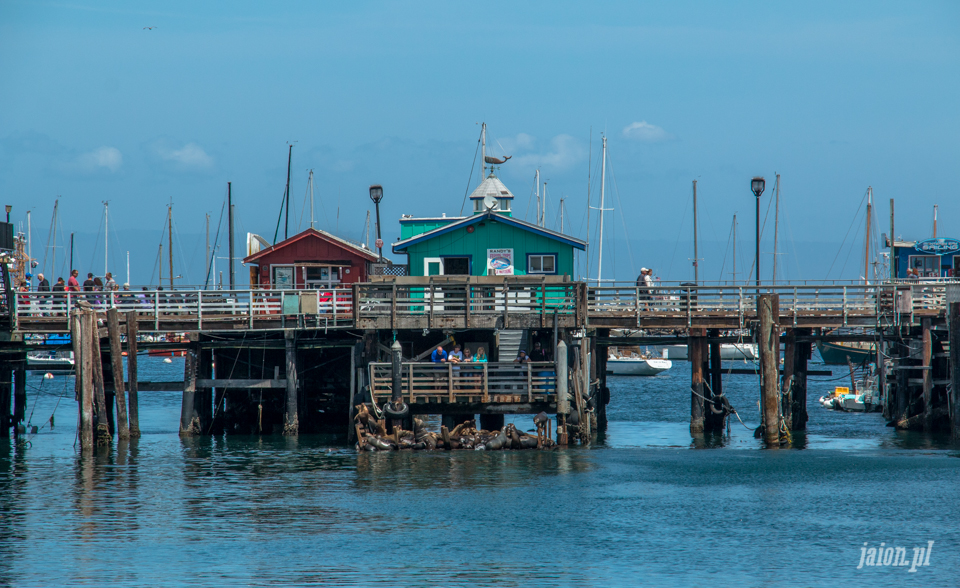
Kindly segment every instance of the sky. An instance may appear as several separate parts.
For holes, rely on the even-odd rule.
[[[309,225],[308,170],[314,170],[317,226],[354,240],[363,239],[370,183],[383,184],[382,233],[387,244],[399,238],[399,215],[458,215],[467,190],[481,181],[476,155],[481,122],[488,123],[487,154],[513,157],[496,172],[515,194],[514,214],[532,220],[535,170],[547,183],[547,226],[559,229],[558,203],[564,198],[564,232],[592,241],[590,260],[583,256],[578,271],[596,278],[597,210],[587,219],[587,193],[598,208],[601,135],[608,141],[603,279],[633,280],[642,265],[664,280],[693,279],[692,181],[698,184],[700,280],[732,279],[731,219],[737,213],[737,272],[741,280],[752,265],[756,200],[749,188],[752,176],[763,175],[761,269],[767,278],[777,257],[778,279],[856,279],[863,274],[864,200],[869,186],[875,201],[873,233],[889,233],[890,199],[895,199],[897,236],[910,240],[932,237],[933,205],[939,205],[938,236],[960,237],[960,199],[955,194],[960,148],[960,2],[487,2],[481,3],[415,2],[56,2],[4,0],[0,9],[0,200],[14,207],[10,218],[26,232],[26,212],[31,210],[32,253],[42,267],[53,267],[50,228],[54,200],[60,198],[56,275],[65,275],[70,233],[75,233],[75,266],[83,272],[104,273],[104,200],[109,202],[108,268],[124,278],[128,250],[133,284],[156,283],[158,250],[169,203],[173,203],[175,268],[182,284],[204,283],[206,213],[216,234],[229,180],[232,184],[240,257],[248,231],[274,241],[286,179],[288,144],[292,143],[290,235]],[[781,174],[776,257],[773,243],[775,175]],[[226,222],[222,223],[217,257],[226,257]]]

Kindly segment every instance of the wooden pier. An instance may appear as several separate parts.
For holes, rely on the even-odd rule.
[[[592,286],[558,277],[488,277],[438,276],[430,278],[388,277],[343,288],[308,290],[192,290],[98,293],[4,293],[0,316],[6,339],[0,342],[0,426],[5,431],[22,423],[24,355],[36,336],[71,332],[76,356],[83,443],[138,434],[137,394],[174,385],[183,395],[180,428],[182,435],[233,433],[318,433],[345,440],[354,434],[353,411],[358,405],[392,399],[395,386],[413,414],[478,415],[495,424],[500,414],[544,412],[569,416],[579,431],[595,435],[605,427],[607,346],[685,342],[693,365],[691,385],[691,434],[696,437],[721,431],[730,413],[723,392],[720,344],[733,340],[726,332],[748,333],[762,348],[764,434],[768,446],[778,446],[785,431],[803,430],[806,422],[806,381],[812,344],[817,340],[876,341],[887,417],[896,427],[960,431],[956,377],[960,299],[957,284],[893,283],[866,285],[661,286],[652,292],[633,286]],[[183,382],[139,383],[135,353],[153,346],[186,350]],[[491,361],[485,364],[438,364],[423,362],[432,348],[455,343],[485,346]],[[550,362],[518,364],[500,339],[513,332],[541,342],[553,358]],[[187,335],[184,341],[173,343],[146,340],[170,334]],[[400,343],[399,373],[394,373],[393,342]],[[125,379],[119,356],[125,350],[130,358]],[[784,344],[783,371],[779,373],[780,341]],[[896,360],[887,370],[885,357]]]

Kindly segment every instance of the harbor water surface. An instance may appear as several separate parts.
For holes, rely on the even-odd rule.
[[[725,390],[747,426],[733,420],[729,436],[693,443],[689,435],[689,363],[676,361],[672,370],[651,378],[610,377],[609,427],[594,446],[547,451],[358,453],[351,447],[325,445],[319,439],[233,436],[181,439],[178,435],[179,393],[140,393],[141,438],[82,456],[76,448],[76,406],[71,377],[30,374],[27,414],[40,431],[18,443],[0,439],[0,586],[271,586],[304,585],[359,586],[824,586],[960,586],[960,448],[946,439],[893,431],[878,414],[838,413],[821,409],[816,398],[845,380],[810,378],[808,433],[793,435],[795,449],[764,451],[751,430],[759,423],[756,376],[726,376]],[[927,567],[859,566],[863,547],[904,546],[909,556],[934,541]],[[171,380],[182,376],[182,358],[168,365],[153,357],[139,362],[142,380]],[[524,415],[513,422],[531,430],[531,419]]]

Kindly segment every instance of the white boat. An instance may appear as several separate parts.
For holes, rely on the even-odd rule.
[[[606,370],[608,374],[631,376],[652,376],[658,374],[671,368],[673,363],[669,360],[654,358],[646,358],[636,355],[627,356],[619,355],[609,355],[606,364]]]
[[[758,344],[749,343],[737,343],[735,344],[721,344],[720,349],[721,360],[751,360],[759,358]],[[686,345],[669,345],[663,347],[663,358],[673,360],[688,360],[688,350]]]
[[[72,370],[75,366],[75,361],[73,351],[49,351],[40,350],[27,352],[27,368],[31,370]]]

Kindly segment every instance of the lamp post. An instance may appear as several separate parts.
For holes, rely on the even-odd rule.
[[[760,197],[765,188],[765,181],[763,177],[754,177],[751,182],[751,189],[756,197],[756,251],[755,255],[756,279],[756,286],[760,287],[760,269],[759,265],[760,247],[760,224],[759,220],[760,210]]]
[[[383,196],[383,189],[381,185],[371,185],[369,191],[370,199],[374,202],[376,210],[376,222],[377,236],[376,245],[378,249],[378,262],[382,263],[383,259],[382,254],[382,250],[383,242],[381,236],[381,230],[379,208],[379,204]]]
[[[10,214],[12,210],[12,205],[5,205],[6,218],[6,222],[9,223],[10,221]]]

